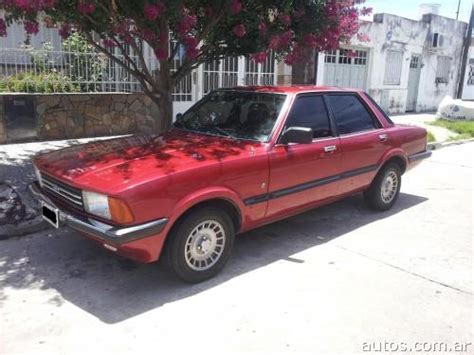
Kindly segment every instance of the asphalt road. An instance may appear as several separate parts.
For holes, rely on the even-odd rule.
[[[473,323],[473,171],[474,143],[434,151],[432,158],[404,176],[401,197],[392,211],[377,214],[366,209],[360,195],[239,236],[231,262],[218,277],[205,283],[192,286],[180,283],[156,265],[141,265],[122,259],[67,230],[43,232],[23,238],[0,241],[0,353],[98,353],[181,353],[185,351],[215,353],[251,351],[274,353],[362,352],[367,350],[392,349],[431,350],[436,346],[461,347],[473,354]]]

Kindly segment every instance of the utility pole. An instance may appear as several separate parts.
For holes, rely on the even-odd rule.
[[[468,53],[472,40],[472,31],[474,23],[474,3],[471,9],[470,21],[469,22],[467,34],[464,41],[463,48],[463,54],[461,64],[461,71],[459,76],[459,80],[457,94],[457,98],[460,99],[462,98],[463,88],[465,79],[465,75],[468,57]]]
[[[456,15],[456,20],[458,20],[460,10],[461,0],[458,0],[458,5]]]

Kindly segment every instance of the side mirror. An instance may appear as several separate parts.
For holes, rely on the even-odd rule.
[[[181,113],[177,113],[176,116],[176,120],[178,120],[184,115]]]
[[[306,144],[311,143],[313,139],[313,131],[311,128],[301,127],[290,127],[285,130],[280,139],[280,143],[287,144],[291,143]]]

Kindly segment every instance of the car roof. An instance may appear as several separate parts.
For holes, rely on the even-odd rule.
[[[229,90],[250,91],[257,92],[280,93],[295,94],[299,93],[310,92],[357,92],[361,91],[360,89],[346,88],[335,87],[327,86],[305,85],[285,85],[283,86],[240,86],[232,88],[222,89],[225,90]]]

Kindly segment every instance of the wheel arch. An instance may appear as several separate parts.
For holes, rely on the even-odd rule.
[[[215,187],[196,192],[191,195],[184,198],[179,202],[176,205],[169,217],[169,224],[164,232],[165,238],[163,245],[159,253],[159,258],[169,241],[169,238],[173,231],[184,218],[195,210],[207,206],[215,206],[218,208],[223,208],[229,215],[232,220],[236,233],[240,230],[242,226],[244,217],[243,212],[244,205],[242,201],[235,192],[226,188]]]
[[[400,149],[401,150],[395,150],[391,151],[384,156],[378,170],[379,171],[384,168],[387,164],[392,163],[396,163],[400,167],[402,175],[406,172],[408,164],[408,161],[406,155],[404,151]]]

